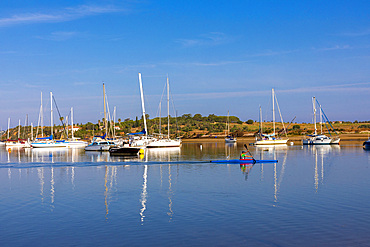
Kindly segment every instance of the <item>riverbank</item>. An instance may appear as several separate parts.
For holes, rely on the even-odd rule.
[[[343,134],[339,135],[341,140],[341,144],[349,145],[354,144],[361,144],[365,141],[369,139],[368,134]],[[205,142],[225,142],[224,137],[209,137],[205,138],[190,138],[182,139],[182,142],[186,143]],[[288,137],[289,141],[288,143],[293,142],[295,146],[296,145],[300,145],[302,144],[302,140],[306,138],[306,136],[298,135],[300,136],[290,136]],[[253,143],[255,142],[255,138],[253,137],[238,137],[237,140],[242,143]]]

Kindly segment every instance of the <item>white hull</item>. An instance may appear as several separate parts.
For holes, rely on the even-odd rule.
[[[26,145],[26,143],[12,142],[10,143],[6,143],[5,146],[8,147],[25,147]]]
[[[162,139],[160,140],[156,140],[149,143],[146,147],[149,148],[165,148],[176,147],[180,147],[181,145],[181,140],[180,140]]]
[[[67,141],[66,144],[67,142],[67,147],[74,148],[83,148],[87,146],[88,144],[87,142],[81,141]]]
[[[317,135],[319,136],[314,136],[310,138],[302,140],[303,145],[338,145],[340,141],[340,138],[335,138],[333,139],[324,135]]]
[[[276,139],[274,140],[257,140],[255,143],[255,145],[286,145],[288,141],[288,139]]]
[[[103,144],[91,144],[85,147],[85,151],[109,151],[110,147],[112,147],[115,145]]]
[[[67,147],[67,146],[66,142],[59,142],[50,141],[46,142],[37,142],[31,143],[31,147],[34,148],[60,148]]]
[[[236,143],[237,139],[235,138],[225,138],[225,143]]]

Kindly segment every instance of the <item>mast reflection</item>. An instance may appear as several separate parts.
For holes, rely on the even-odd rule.
[[[140,199],[142,207],[140,210],[140,219],[142,224],[144,223],[144,219],[145,217],[144,213],[146,209],[147,195],[147,177],[148,165],[144,165],[143,183],[142,187],[141,200]]]

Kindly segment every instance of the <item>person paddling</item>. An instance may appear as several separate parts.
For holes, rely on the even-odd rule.
[[[243,150],[240,156],[240,159],[243,160],[253,160],[254,164],[256,161],[253,156],[248,149],[247,145],[245,143],[244,146],[247,150],[245,150],[247,151]]]

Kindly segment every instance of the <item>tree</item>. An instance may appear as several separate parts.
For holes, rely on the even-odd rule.
[[[193,119],[197,121],[201,121],[202,119],[202,115],[200,114],[195,114],[193,117]]]
[[[245,122],[248,124],[253,124],[255,122],[251,119],[250,119]]]

